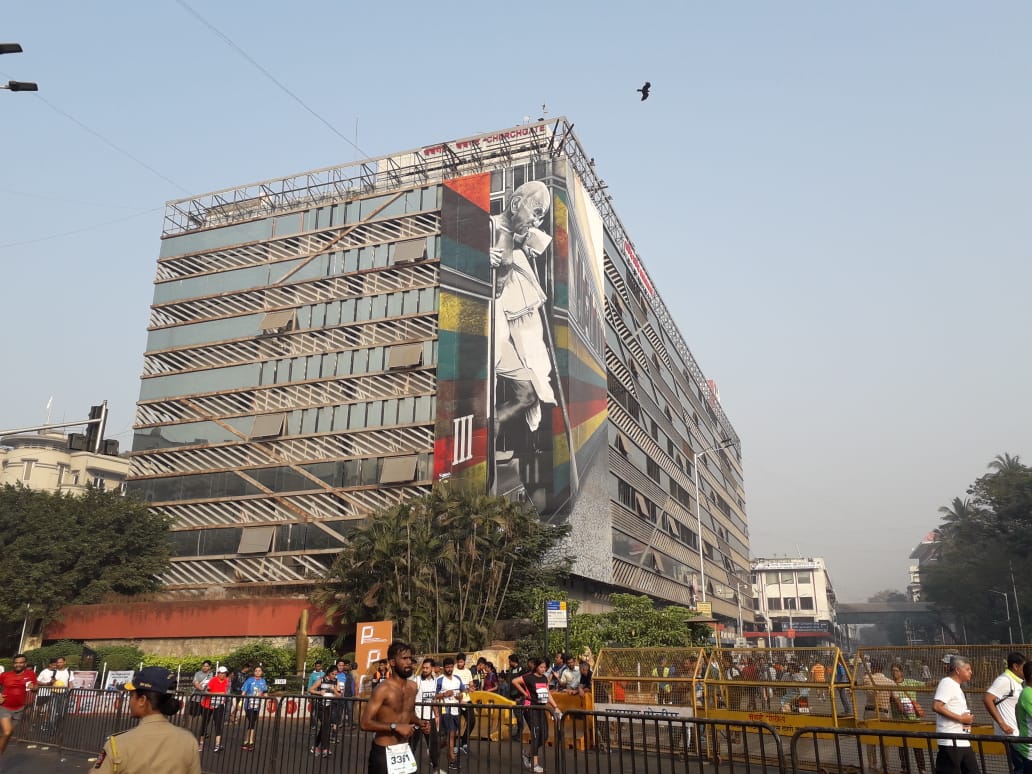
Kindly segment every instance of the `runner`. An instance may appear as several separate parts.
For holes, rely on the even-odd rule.
[[[540,762],[540,751],[548,738],[548,727],[549,721],[544,711],[544,707],[550,706],[556,721],[562,720],[562,714],[549,691],[549,680],[546,674],[548,667],[546,660],[534,658],[532,662],[532,671],[515,679],[514,684],[523,696],[534,706],[543,708],[538,711],[528,706],[525,719],[531,731],[530,751],[523,753],[523,765],[537,774],[542,774],[544,769]]]
[[[33,670],[27,668],[27,660],[24,654],[17,654],[13,661],[13,670],[0,673],[0,734],[0,756],[2,756],[13,733],[13,723],[21,720],[26,705],[30,703],[30,693],[36,689],[37,676]]]
[[[388,650],[388,663],[391,668],[389,676],[374,688],[367,706],[361,717],[361,729],[375,734],[370,750],[368,768],[369,774],[413,774],[417,769],[416,761],[408,741],[417,727],[428,733],[430,729],[430,723],[418,717],[415,710],[417,684],[409,679],[413,674],[413,655],[411,646],[401,641],[393,641]]]

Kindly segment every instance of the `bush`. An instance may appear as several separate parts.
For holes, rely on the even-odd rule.
[[[276,677],[289,677],[295,675],[295,649],[280,648],[276,647],[266,640],[260,640],[237,649],[226,656],[224,662],[236,669],[249,662],[254,666],[261,665],[264,670],[266,680],[271,684]]]
[[[48,662],[51,658],[64,657],[69,668],[73,669],[78,668],[83,647],[81,643],[70,640],[62,640],[47,646],[24,652],[30,666],[34,666],[37,671],[46,667]]]
[[[143,652],[137,647],[130,645],[113,645],[97,649],[97,663],[99,668],[106,663],[108,670],[120,670],[137,669],[144,658]]]

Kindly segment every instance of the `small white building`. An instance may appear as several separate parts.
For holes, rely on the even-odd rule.
[[[836,599],[834,589],[823,558],[758,558],[751,561],[753,601],[757,624],[762,631],[747,633],[749,638],[765,638],[769,646],[820,646],[834,641],[836,629],[835,610]]]
[[[108,490],[122,490],[128,471],[129,459],[117,456],[91,453],[87,451],[69,449],[69,437],[62,433],[48,433],[12,435],[0,438],[0,485],[21,483],[32,489],[54,492],[82,494],[90,483],[98,488]]]

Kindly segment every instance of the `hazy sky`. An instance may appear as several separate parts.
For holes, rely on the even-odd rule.
[[[206,2],[189,0],[192,7],[335,128],[337,134],[281,90],[177,0],[8,3],[0,19],[0,42],[21,42],[26,53],[0,57],[0,80],[36,80],[40,94],[0,92],[0,263],[4,299],[0,429],[42,422],[50,395],[55,419],[85,416],[90,404],[109,399],[112,435],[129,445],[165,200],[361,159],[346,137],[374,156],[514,125],[546,113],[568,117],[613,196],[614,206],[706,375],[717,381],[724,407],[741,437],[753,555],[824,555],[841,600],[857,601],[882,588],[905,588],[909,551],[939,520],[938,508],[963,492],[996,454],[1008,452],[1032,461],[1030,205],[1032,201],[1032,4],[1022,2],[821,3],[817,2],[497,3]],[[653,97],[641,104],[634,89],[650,79]]]

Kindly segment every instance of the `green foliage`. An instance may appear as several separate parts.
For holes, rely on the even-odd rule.
[[[157,576],[167,568],[171,549],[168,519],[149,510],[144,504],[114,492],[103,492],[92,487],[80,496],[34,491],[24,487],[6,485],[0,489],[0,550],[5,559],[0,565],[0,621],[22,621],[29,605],[33,614],[48,622],[63,605],[98,603],[113,594],[133,596],[158,589]]]
[[[293,648],[285,648],[277,647],[265,640],[260,640],[241,647],[235,650],[226,656],[223,662],[234,668],[238,668],[249,662],[254,666],[262,665],[266,679],[270,681],[277,677],[286,677],[295,674],[295,652]]]
[[[419,652],[473,650],[485,645],[498,618],[524,616],[529,612],[526,606],[535,589],[555,584],[568,573],[569,558],[554,555],[559,541],[568,534],[569,527],[544,524],[531,506],[466,490],[451,482],[437,484],[431,493],[373,515],[351,533],[348,546],[340,553],[323,586],[312,597],[326,612],[327,619],[342,624],[373,620],[393,620],[396,635],[413,643]]]
[[[579,654],[589,648],[595,656],[604,647],[685,647],[704,644],[710,634],[707,626],[690,623],[697,613],[681,606],[668,606],[657,609],[650,597],[623,593],[609,595],[614,609],[601,613],[579,613],[575,603],[570,602],[570,653]],[[559,630],[550,630],[548,656],[565,649],[565,633]],[[544,625],[544,599],[563,599],[566,595],[553,591],[551,596],[544,596],[531,618],[540,631]],[[536,642],[532,639],[521,640],[517,646],[522,656],[540,653],[541,641],[540,636]]]
[[[121,670],[136,669],[143,660],[144,654],[139,648],[129,645],[112,645],[97,649],[97,661],[98,667],[106,663],[109,670]]]
[[[62,640],[37,649],[26,651],[25,655],[29,664],[41,669],[46,667],[49,660],[53,658],[64,657],[69,667],[74,669],[78,667],[83,647],[81,643],[70,640]]]
[[[316,661],[321,661],[326,665],[335,662],[338,657],[336,653],[333,649],[325,647],[309,648],[307,659],[307,671],[311,672]],[[345,656],[349,661],[354,661],[353,653]]]
[[[1022,464],[1019,457],[1003,453],[987,465],[990,472],[977,479],[967,491],[968,498],[955,497],[950,505],[941,508],[940,555],[937,561],[922,565],[922,596],[940,611],[955,618],[973,641],[1006,641],[1009,634],[1003,593],[1008,594],[1014,639],[1020,639],[1014,592],[1021,603],[1020,618],[1024,621],[1032,621],[1032,578],[1026,570],[1027,558],[1032,550],[1032,469]]]

